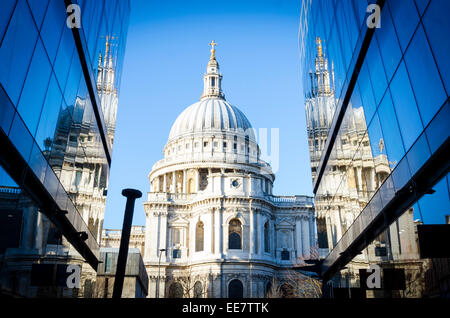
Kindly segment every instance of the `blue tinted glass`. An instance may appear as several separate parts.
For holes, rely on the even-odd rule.
[[[387,156],[386,155],[386,150],[385,148],[383,135],[382,133],[378,115],[376,113],[372,120],[368,129],[370,143],[373,157],[376,158],[381,155]]]
[[[391,169],[395,167],[401,159],[405,152],[403,146],[403,144],[398,126],[397,121],[396,115],[393,107],[391,97],[389,91],[388,91],[385,96],[379,107],[378,112],[379,117],[384,138],[384,141]]]
[[[366,121],[370,121],[376,109],[376,106],[371,83],[370,75],[368,70],[366,60],[361,69],[360,73],[358,77],[358,84],[360,89],[361,99],[364,110]]]
[[[413,143],[417,138],[423,129],[419,114],[406,70],[403,61],[399,67],[390,85],[390,89],[400,128],[403,138],[405,149],[409,149]]]
[[[431,151],[434,153],[443,144],[446,139],[450,137],[450,130],[447,123],[450,123],[450,103],[448,100],[439,112],[434,118],[429,125],[426,130],[426,132]]]
[[[29,132],[25,126],[19,115],[16,112],[11,128],[9,135],[10,140],[11,140],[16,148],[21,154],[25,161],[28,161],[31,150],[33,143],[33,139]]]
[[[44,20],[41,31],[41,36],[50,59],[53,63],[56,54],[61,36],[62,31],[64,26],[67,15],[65,10],[64,1],[55,0],[51,0],[48,7]]]
[[[440,72],[446,87],[447,93],[450,92],[450,41],[447,40],[449,35],[450,25],[450,20],[446,13],[450,12],[450,1],[444,1],[431,1],[429,6],[424,15],[423,20],[424,27],[437,63]]]
[[[446,217],[448,218],[450,214],[449,187],[449,177],[448,175],[442,179],[433,187],[434,193],[424,195],[419,201],[420,208],[422,213],[423,221],[426,224],[448,224]]]
[[[0,185],[5,186],[15,187],[19,186],[17,184],[4,169],[0,164]]]
[[[48,2],[50,0],[27,0],[28,3],[30,7],[37,26],[39,29],[41,25],[42,24],[43,18],[47,8]]]
[[[414,175],[423,165],[430,156],[430,152],[425,134],[422,134],[409,151],[407,155],[408,161],[410,168],[411,174]]]
[[[419,17],[414,2],[410,0],[390,0],[389,5],[394,23],[399,39],[402,50],[405,51],[414,31],[416,28],[419,21]]]
[[[0,48],[0,81],[15,106],[19,97],[26,74],[36,41],[37,36],[37,32],[26,2],[22,0],[18,3]]]
[[[402,54],[400,49],[395,31],[393,26],[392,21],[389,10],[386,6],[382,11],[381,18],[381,22],[382,28],[377,29],[376,35],[380,47],[382,58],[385,68],[388,80],[390,80],[396,69],[401,58]]]
[[[36,130],[50,76],[51,68],[46,54],[40,40],[38,41],[32,60],[17,108],[18,111],[28,127],[28,128],[33,136]]]
[[[405,156],[397,165],[392,173],[392,178],[394,186],[396,191],[398,191],[404,187],[409,180],[410,180],[411,176],[407,159]]]
[[[6,94],[6,93],[0,86],[0,126],[3,131],[8,135],[9,131],[13,118],[15,111],[13,106],[10,102]]]
[[[10,20],[12,12],[13,12],[15,4],[16,4],[16,0],[3,0],[1,6],[2,4],[2,7],[0,11],[0,45],[5,31]]]
[[[40,149],[36,143],[34,143],[31,154],[29,162],[29,165],[32,170],[42,183],[43,183],[45,179],[45,175],[47,167],[47,162],[44,157],[43,154]]]
[[[378,105],[382,98],[387,87],[386,75],[384,69],[378,47],[377,41],[373,38],[365,60],[368,62],[368,66],[370,73],[372,81],[372,85],[376,103]]]
[[[406,53],[405,58],[416,98],[424,125],[426,126],[431,119],[442,105],[446,98],[447,97],[439,75],[431,52],[429,47],[422,27],[420,25]]]
[[[430,0],[415,0],[416,5],[419,11],[419,14],[422,15]]]
[[[64,92],[64,96],[67,104],[72,106],[75,102],[81,75],[81,66],[77,54],[73,55],[72,65],[70,66],[70,70],[66,85]]]
[[[53,140],[55,132],[57,122],[61,106],[62,96],[58,85],[54,75],[52,75],[45,99],[44,105],[42,110],[38,128],[36,134],[35,139],[41,149],[49,150]]]
[[[63,29],[63,33],[59,47],[54,65],[54,71],[61,88],[64,89],[66,84],[68,73],[70,69],[73,54],[74,50],[74,41],[71,29],[64,27]]]

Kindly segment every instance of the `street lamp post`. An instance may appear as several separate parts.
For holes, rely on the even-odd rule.
[[[159,251],[159,255],[158,272],[157,286],[156,293],[156,298],[159,298],[159,294],[160,280],[160,270],[161,256],[162,252],[166,252],[166,249],[160,249]]]

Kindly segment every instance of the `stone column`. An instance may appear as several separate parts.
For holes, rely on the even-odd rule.
[[[176,193],[176,171],[173,171],[172,174],[172,193]]]
[[[310,242],[310,246],[315,248],[315,240],[314,223],[314,216],[312,215],[310,215],[308,219],[309,225]]]
[[[299,257],[303,254],[302,237],[302,231],[301,229],[302,225],[301,221],[301,217],[297,217],[296,220],[296,243],[297,257]]]
[[[187,193],[187,170],[183,170],[183,184],[182,193]]]
[[[302,229],[303,249],[303,256],[307,258],[310,254],[310,250],[309,233],[309,223],[307,218],[303,216],[302,221]]]
[[[164,174],[163,177],[163,191],[161,192],[167,192],[167,174]]]
[[[257,254],[258,254],[262,255],[263,249],[262,250],[263,245],[262,247],[261,225],[261,218],[260,211],[256,210],[255,212],[257,213],[256,216],[256,232],[257,238],[256,242],[257,246]]]
[[[199,169],[195,169],[195,192],[196,194],[199,190]]]
[[[159,194],[160,190],[160,178],[159,176],[155,178],[154,181],[155,183],[156,181],[156,192],[158,192]]]
[[[253,213],[254,209],[252,208],[250,208],[249,213],[249,223],[250,221],[249,236],[250,243],[249,246],[249,257],[252,258],[255,251],[255,244],[254,239],[255,241],[254,234],[254,217]]]
[[[166,240],[167,234],[167,213],[165,212],[161,212],[159,218],[160,222],[159,223],[159,245],[157,253],[158,253],[159,256],[159,250],[162,249],[167,249],[167,244]],[[166,254],[166,260],[167,258],[167,251]]]
[[[215,253],[222,253],[222,218],[220,209],[215,209],[214,214],[214,242],[215,244],[214,249]]]

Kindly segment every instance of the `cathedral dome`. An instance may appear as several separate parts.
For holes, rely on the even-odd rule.
[[[169,140],[175,139],[189,135],[195,134],[214,133],[240,133],[248,135],[251,140],[255,140],[253,129],[249,121],[243,113],[236,107],[230,104],[222,98],[207,98],[191,105],[180,114],[173,125],[170,132]]]

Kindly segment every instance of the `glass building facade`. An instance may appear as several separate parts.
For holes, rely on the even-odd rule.
[[[119,88],[127,33],[130,5],[128,0],[2,0],[0,14],[0,279],[0,293],[4,295],[34,297],[38,296],[89,297],[95,284],[95,273],[99,259],[99,245],[103,221],[114,135]],[[55,264],[78,264],[81,268],[81,286],[70,288],[59,282],[59,273],[53,281],[37,280],[47,269],[51,272],[59,271]],[[35,264],[49,264],[46,269]]]
[[[319,249],[322,256],[321,271],[325,286],[325,295],[335,297],[450,297],[450,272],[449,233],[450,213],[449,190],[449,172],[450,74],[450,43],[447,39],[450,29],[450,22],[446,16],[450,9],[450,2],[443,0],[303,0],[300,24],[300,38],[308,138],[314,190]],[[375,268],[379,269],[381,285],[367,291],[363,273],[375,273]],[[431,229],[434,235],[425,235]],[[433,252],[427,253],[432,245]]]

